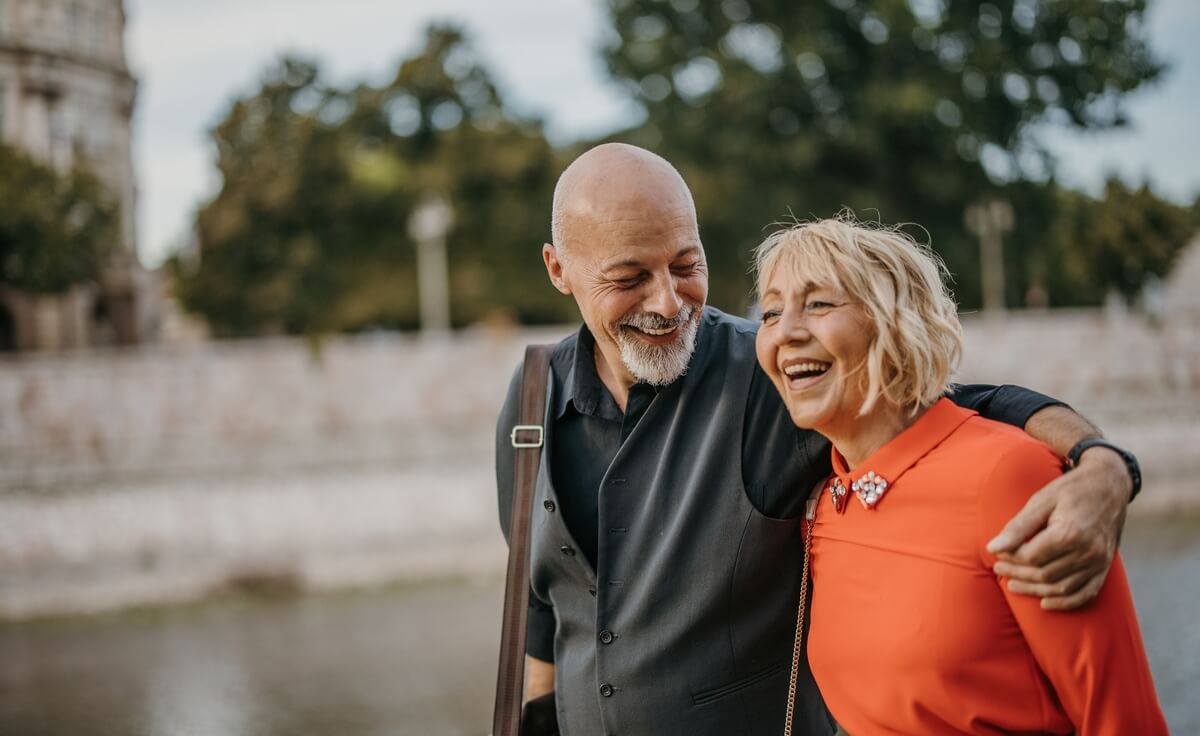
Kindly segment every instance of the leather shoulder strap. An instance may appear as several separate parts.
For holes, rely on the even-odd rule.
[[[522,374],[518,423],[510,432],[515,455],[509,548],[493,728],[493,736],[516,736],[520,734],[528,618],[531,508],[545,433],[544,422],[550,359],[553,349],[552,345],[529,345],[526,349]]]

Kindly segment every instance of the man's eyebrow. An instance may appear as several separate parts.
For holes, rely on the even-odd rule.
[[[601,271],[606,272],[620,268],[643,268],[644,266],[642,262],[636,259],[624,259],[601,265]],[[698,254],[702,251],[698,245],[690,245],[682,248],[673,256],[673,260],[690,255]]]
[[[642,263],[635,259],[625,259],[602,265],[601,271],[606,272],[623,268],[642,268]]]

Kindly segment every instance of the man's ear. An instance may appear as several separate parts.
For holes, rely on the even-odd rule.
[[[564,266],[559,253],[554,245],[547,243],[543,245],[543,258],[549,278],[556,289],[562,293],[568,295],[572,293],[569,285],[564,277]]]

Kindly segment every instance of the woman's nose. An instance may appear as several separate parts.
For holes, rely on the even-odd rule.
[[[786,341],[807,341],[811,339],[812,335],[807,322],[803,315],[789,310],[783,313],[780,318],[782,325],[781,334]]]

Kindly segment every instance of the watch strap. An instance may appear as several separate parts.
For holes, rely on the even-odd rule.
[[[1067,454],[1068,465],[1073,468],[1077,466],[1082,455],[1085,451],[1094,447],[1104,447],[1113,451],[1120,457],[1125,464],[1132,483],[1131,501],[1136,497],[1142,487],[1142,476],[1139,463],[1132,453],[1102,438],[1094,437],[1081,440],[1072,447]]]

